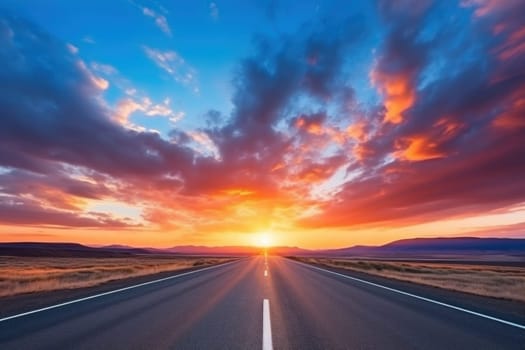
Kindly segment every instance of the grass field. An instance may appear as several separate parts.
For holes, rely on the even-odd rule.
[[[459,264],[407,262],[394,262],[363,260],[323,258],[294,258],[300,261],[366,273],[399,280],[407,281],[447,289],[461,291],[479,295],[520,301],[525,302],[525,268],[519,267],[496,266],[467,264]]]
[[[198,266],[204,266],[232,260],[231,258],[168,257],[141,256],[119,258],[60,258],[38,257],[0,257],[0,297],[34,292],[81,288],[97,285],[113,280],[148,275],[168,271],[173,271]]]

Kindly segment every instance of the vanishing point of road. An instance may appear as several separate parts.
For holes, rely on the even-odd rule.
[[[380,282],[341,272],[328,271],[283,258],[258,256],[225,264],[177,274],[169,277],[69,301],[62,304],[0,318],[0,349],[267,349],[525,349],[525,327],[522,319],[490,314],[483,309],[450,303],[431,293],[432,288],[407,289],[406,284]]]

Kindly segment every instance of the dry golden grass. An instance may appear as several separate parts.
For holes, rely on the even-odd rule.
[[[210,265],[231,260],[230,258],[167,257],[141,256],[136,257],[114,258],[60,258],[38,257],[0,257],[0,297],[24,293],[79,288],[97,285],[110,281],[131,277],[143,276],[168,271],[174,271],[190,267]]]
[[[494,266],[484,265],[411,262],[395,262],[321,258],[298,258],[298,260],[309,263],[315,263],[330,267],[336,267],[404,281],[408,281],[441,288],[460,291],[485,296],[515,300],[525,302],[525,268],[519,267]]]

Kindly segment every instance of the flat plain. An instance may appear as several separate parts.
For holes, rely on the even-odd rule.
[[[99,285],[111,281],[128,278],[155,274],[168,271],[175,271],[194,267],[211,265],[229,261],[233,258],[213,257],[173,257],[136,255],[127,257],[91,258],[63,257],[58,258],[48,257],[34,257],[0,256],[0,297],[11,296],[28,293],[81,288]]]
[[[360,272],[405,281],[446,289],[470,293],[478,295],[512,300],[525,302],[525,268],[517,266],[503,266],[469,263],[419,262],[362,260],[342,258],[300,258],[296,258],[296,260],[311,264]]]

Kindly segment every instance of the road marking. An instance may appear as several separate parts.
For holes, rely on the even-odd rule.
[[[0,322],[2,322],[17,318],[49,310],[58,308],[77,303],[92,299],[125,291],[160,282],[185,276],[192,274],[226,266],[239,261],[238,259],[234,261],[222,264],[199,269],[163,278],[134,285],[90,296],[77,299],[70,301],[41,308],[26,312],[21,313],[6,317],[0,318]]]
[[[264,271],[264,276],[267,277],[268,276],[268,272],[266,268]]]
[[[273,350],[272,338],[271,329],[270,313],[269,304],[269,300],[264,298],[263,303],[263,338],[262,349],[265,350]]]
[[[342,277],[359,282],[394,292],[400,294],[442,306],[469,314],[477,316],[494,321],[525,330],[525,325],[523,325],[509,321],[498,318],[481,313],[470,310],[456,306],[442,302],[429,298],[424,297],[386,286],[346,275],[325,269],[310,265],[305,263],[301,263],[297,262],[297,263],[313,269],[314,269],[328,273]]]

